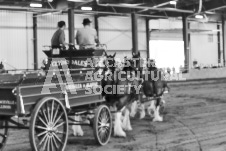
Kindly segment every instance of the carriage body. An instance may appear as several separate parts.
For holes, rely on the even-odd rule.
[[[48,69],[47,71],[47,75],[42,75],[39,71],[27,72],[28,73],[11,74],[9,73],[0,75],[0,116],[21,116],[26,115],[31,113],[34,107],[40,99],[44,98],[49,96],[57,98],[65,104],[65,90],[68,94],[68,98],[69,102],[71,108],[75,108],[80,106],[93,104],[102,102],[104,101],[102,97],[101,92],[96,94],[93,90],[91,94],[92,86],[96,86],[100,85],[100,81],[94,80],[86,80],[86,72],[95,73],[95,66],[86,65],[87,59],[92,59],[90,60],[98,59],[103,56],[105,50],[94,50],[90,50],[70,51],[63,51],[59,54],[52,55],[52,51],[44,51],[48,57],[47,70],[52,64],[56,64],[56,62],[52,61],[53,58],[60,62],[67,61],[68,71],[64,72],[61,72],[62,67],[59,63],[57,67],[61,71],[56,74],[60,73],[61,74],[48,78],[52,81],[47,81],[48,75]],[[43,92],[44,87],[48,87],[49,89],[48,93]],[[68,83],[67,77],[71,77],[73,83]],[[58,80],[59,75],[62,79],[62,81]]]
[[[48,60],[45,66],[46,71],[35,71],[24,73],[14,74],[6,73],[0,75],[0,129],[17,128],[26,128],[30,129],[30,141],[33,150],[38,150],[34,141],[35,133],[35,124],[37,124],[38,115],[41,110],[40,106],[49,101],[56,100],[51,103],[58,103],[58,107],[62,106],[61,112],[68,114],[63,116],[68,117],[82,111],[87,111],[90,109],[97,109],[95,116],[100,114],[102,109],[109,111],[108,107],[106,106],[100,89],[101,81],[99,80],[86,80],[87,73],[93,74],[97,69],[95,65],[87,64],[88,58],[92,63],[104,57],[105,50],[99,50],[89,49],[91,50],[66,51],[56,50],[56,52],[52,49],[49,51],[43,51],[48,56]],[[21,118],[28,118],[27,121],[31,123],[27,126],[23,123],[17,123],[15,127],[9,126],[7,122],[11,122],[15,124],[11,118],[15,116]],[[96,126],[94,125],[95,137],[99,143],[99,144],[104,145],[108,142],[109,138],[103,143],[100,141]],[[52,106],[52,112],[56,112],[56,105],[52,105],[41,111],[49,114],[49,110]],[[65,118],[66,128],[68,134],[68,128],[69,120]],[[67,140],[67,136],[64,136],[64,141],[65,143],[60,150],[65,148],[65,145]],[[109,112],[110,120],[111,120],[111,116]],[[0,143],[5,144],[5,141]],[[109,130],[109,137],[111,132]],[[111,126],[111,121],[109,120]]]

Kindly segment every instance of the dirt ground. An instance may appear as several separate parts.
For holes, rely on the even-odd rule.
[[[202,81],[170,84],[171,88],[171,93],[166,95],[165,98],[167,105],[164,115],[164,122],[152,122],[148,115],[144,120],[132,119],[132,123],[133,131],[127,132],[127,138],[116,138],[112,137],[108,145],[100,147],[95,143],[91,128],[85,128],[85,137],[74,137],[70,134],[66,151],[226,151],[226,80],[213,80],[211,81]],[[28,136],[28,131],[24,130],[10,130],[10,134],[5,151],[31,151]]]

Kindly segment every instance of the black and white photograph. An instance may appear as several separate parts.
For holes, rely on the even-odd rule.
[[[226,151],[226,10],[226,0],[0,0],[0,151]]]

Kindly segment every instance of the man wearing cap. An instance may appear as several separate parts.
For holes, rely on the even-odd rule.
[[[95,48],[96,44],[99,44],[99,41],[97,35],[97,31],[93,28],[90,26],[91,22],[88,18],[85,18],[83,21],[84,28],[78,29],[77,33],[76,34],[76,39],[77,43],[80,47],[80,49],[82,49]]]
[[[59,48],[61,46],[66,47],[64,46],[68,44],[65,42],[65,35],[64,31],[66,26],[66,23],[63,21],[59,21],[58,24],[58,29],[54,34],[51,40],[51,44],[53,48],[56,47],[54,48]]]

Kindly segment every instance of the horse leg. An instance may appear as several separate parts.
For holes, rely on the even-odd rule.
[[[152,119],[154,117],[155,107],[156,109],[155,104],[155,100],[152,100],[150,104],[147,109],[148,114]]]
[[[159,112],[162,114],[164,112],[165,108],[165,104],[166,104],[165,100],[162,99],[160,103],[160,107]]]
[[[130,115],[131,117],[135,117],[135,115],[137,111],[138,106],[137,101],[134,101],[131,105],[131,110]]]
[[[122,115],[122,110],[125,108],[122,109],[119,111],[116,110],[115,116],[114,131],[114,136],[122,137],[126,137],[126,133],[123,131],[122,127],[122,123],[121,119]]]
[[[122,128],[127,131],[131,131],[132,129],[130,121],[130,113],[128,108],[126,106],[125,111],[124,118],[122,124]]]
[[[83,136],[84,134],[83,129],[82,131],[81,125],[73,125],[72,128],[74,137],[75,136]],[[81,121],[81,117],[76,115],[74,117],[75,121]],[[75,122],[78,123],[80,122]]]
[[[163,82],[164,93],[169,93],[170,92],[170,88],[167,83],[168,82],[164,81]],[[167,90],[164,89],[168,88],[167,89]]]
[[[139,115],[139,119],[143,119],[145,116],[145,107],[144,103],[141,103],[138,107]]]
[[[161,98],[158,98],[156,102],[156,107],[154,111],[154,117],[153,121],[156,122],[154,121],[159,121],[159,122],[163,121],[163,117],[161,117],[159,112],[160,106],[160,104]]]

